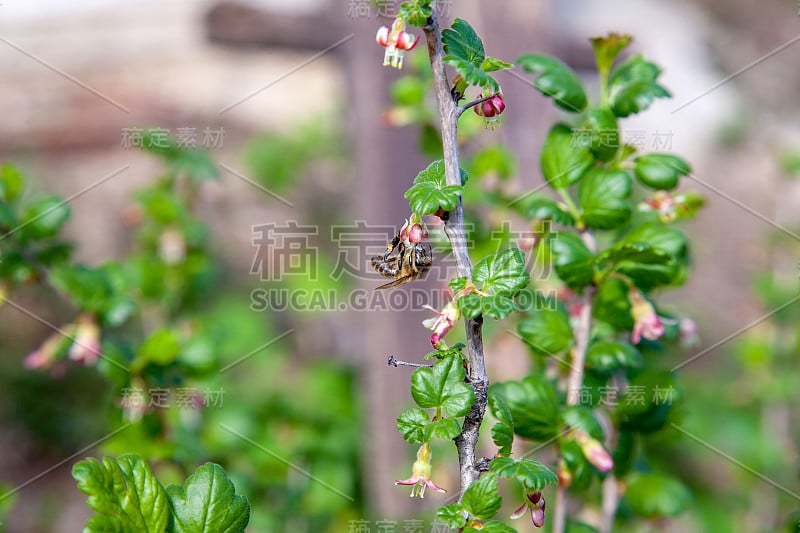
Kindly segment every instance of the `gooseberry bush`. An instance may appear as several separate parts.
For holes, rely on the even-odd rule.
[[[437,512],[437,519],[457,531],[515,531],[504,518],[528,516],[537,528],[552,520],[553,532],[611,531],[618,522],[677,516],[688,502],[689,493],[680,480],[649,461],[648,439],[674,418],[681,393],[660,354],[672,340],[690,341],[695,329],[691,320],[656,304],[655,294],[687,280],[689,257],[687,239],[674,223],[693,216],[703,201],[696,193],[674,193],[691,168],[679,155],[643,152],[622,140],[621,120],[646,110],[656,100],[671,95],[659,82],[660,68],[640,54],[623,57],[633,38],[616,34],[591,39],[596,61],[595,96],[572,68],[552,56],[534,53],[521,54],[513,64],[489,55],[482,39],[468,22],[456,17],[449,28],[440,29],[435,1],[413,0],[403,3],[391,28],[380,28],[376,40],[387,49],[384,65],[402,69],[404,55],[418,42],[411,27],[420,27],[427,42],[429,67],[419,62],[393,86],[395,105],[385,116],[389,124],[419,124],[424,150],[440,157],[419,173],[405,195],[412,213],[404,231],[428,236],[427,226],[442,226],[458,271],[448,284],[452,299],[423,325],[431,331],[432,350],[411,376],[411,396],[417,406],[400,414],[396,425],[404,439],[418,448],[410,477],[396,483],[412,486],[411,497],[449,490],[432,481],[432,441],[454,441],[461,481]],[[478,135],[462,115],[471,110],[494,130],[500,118],[514,112],[514,105],[542,105],[542,98],[532,92],[528,103],[506,102],[498,78],[500,72],[516,68],[531,76],[533,89],[551,101],[566,116],[548,130],[541,148],[541,174],[549,191],[511,195],[485,176],[507,179],[515,167],[512,153],[497,144],[463,157],[458,142]],[[488,320],[516,320],[516,334],[530,349],[532,372],[510,381],[492,383],[486,369],[493,355],[484,349],[484,323]],[[482,238],[467,229],[488,212],[491,220],[518,220],[528,236],[473,261],[468,244]],[[449,345],[446,338],[461,320],[466,342]],[[484,458],[480,437],[490,433],[496,451]],[[513,499],[514,512],[502,517],[503,498]]]

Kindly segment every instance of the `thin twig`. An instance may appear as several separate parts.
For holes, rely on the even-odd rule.
[[[467,339],[468,381],[475,391],[475,400],[465,419],[461,432],[454,440],[459,455],[460,477],[460,495],[480,476],[475,454],[480,428],[486,408],[488,381],[486,374],[483,353],[482,330],[483,319],[480,315],[477,319],[464,319]],[[432,15],[424,29],[427,43],[440,119],[446,181],[448,185],[462,185],[457,140],[457,123],[459,115],[459,109],[452,97],[443,59],[444,55],[437,15],[435,8]],[[471,278],[472,268],[465,237],[463,207],[460,199],[459,204],[445,216],[445,232],[450,242],[457,266],[458,275]]]
[[[584,290],[581,300],[581,307],[577,323],[574,327],[575,346],[571,352],[571,363],[567,381],[567,405],[572,406],[579,403],[581,389],[583,385],[583,379],[586,354],[590,338],[592,310],[592,306],[595,289],[594,285],[589,285]],[[567,500],[567,492],[565,487],[559,485],[556,490],[556,499],[555,514],[553,522],[553,533],[564,533],[566,526]],[[594,252],[596,248],[594,236],[589,232],[581,232],[581,238],[589,250]]]
[[[492,99],[496,95],[492,95],[480,98],[459,106],[456,109],[459,117],[465,111],[470,108],[480,104],[488,100]]]

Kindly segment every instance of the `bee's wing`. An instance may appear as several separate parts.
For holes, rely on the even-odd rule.
[[[378,290],[392,288],[415,280],[419,278],[419,273],[415,272],[408,275],[377,287],[375,290]]]

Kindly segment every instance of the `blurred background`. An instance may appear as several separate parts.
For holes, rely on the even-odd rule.
[[[412,90],[391,84],[425,61],[424,46],[408,54],[406,70],[381,69],[383,50],[373,41],[377,26],[390,24],[393,12],[367,1],[296,0],[81,2],[2,0],[0,7],[0,158],[28,176],[30,190],[68,198],[72,211],[63,236],[74,243],[73,258],[87,265],[126,260],[144,246],[136,231],[143,216],[158,219],[161,207],[144,193],[175,159],[157,140],[169,136],[180,147],[206,150],[216,179],[200,180],[190,205],[204,232],[197,298],[180,306],[204,342],[193,353],[198,360],[214,359],[215,371],[198,370],[180,386],[206,397],[196,412],[173,404],[161,424],[131,415],[123,394],[94,369],[62,364],[45,372],[26,369],[22,361],[60,326],[75,319],[75,309],[44,288],[16,288],[0,311],[0,471],[2,528],[10,532],[63,532],[80,530],[90,513],[70,474],[70,465],[86,455],[138,453],[148,457],[163,480],[180,479],[201,460],[222,462],[254,509],[249,531],[351,531],[355,520],[394,522],[397,531],[412,531],[411,519],[429,520],[440,499],[412,500],[392,482],[407,477],[414,453],[394,428],[397,415],[410,405],[408,369],[387,367],[388,355],[417,362],[430,348],[420,323],[430,312],[390,304],[263,305],[266,289],[368,295],[379,281],[367,264],[409,215],[403,192],[428,161],[426,132],[403,126],[402,103]],[[511,61],[526,51],[554,54],[588,77],[594,67],[589,37],[614,31],[634,34],[634,49],[663,67],[662,83],[674,94],[624,125],[644,148],[678,153],[694,165],[687,187],[705,195],[708,206],[687,227],[695,267],[687,285],[658,299],[689,313],[699,325],[700,344],[669,356],[671,366],[692,358],[678,373],[682,384],[681,425],[703,442],[666,430],[652,437],[665,465],[691,490],[693,500],[676,519],[628,521],[624,531],[789,531],[799,503],[797,281],[800,222],[800,106],[800,18],[795,0],[591,1],[510,0],[478,3],[444,2],[442,18],[463,17],[475,26],[493,55]],[[501,128],[480,134],[464,153],[503,143],[516,155],[514,167],[497,172],[507,191],[523,193],[541,184],[537,150],[558,113],[517,75],[499,73],[508,109]],[[525,346],[500,323],[488,327],[489,374],[501,380],[517,375],[529,359]],[[438,485],[457,486],[450,446],[435,450]],[[303,240],[275,245],[281,230]],[[109,437],[122,420],[135,420],[131,427]],[[479,131],[480,123],[467,116],[466,131]],[[154,310],[170,294],[153,292]],[[432,278],[419,286],[440,289]],[[164,226],[158,241],[164,254]]]

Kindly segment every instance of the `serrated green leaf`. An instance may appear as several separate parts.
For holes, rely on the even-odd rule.
[[[479,68],[485,59],[485,52],[483,42],[469,23],[462,19],[456,18],[450,28],[442,31],[442,40],[446,54],[462,59],[475,67]]]
[[[644,185],[653,189],[662,190],[671,190],[677,187],[681,176],[688,175],[691,171],[689,164],[681,158],[675,155],[660,153],[653,153],[640,156],[634,160],[635,163],[634,172],[638,180]]]
[[[557,106],[569,112],[578,113],[584,110],[587,104],[586,93],[580,80],[575,72],[568,66],[556,58],[540,54],[526,54],[518,57],[517,62],[525,72],[540,74],[534,82],[534,87],[544,95],[552,98]]]
[[[518,460],[507,457],[495,457],[489,465],[490,470],[505,478],[512,478],[516,479],[524,485],[526,492],[534,492],[543,490],[546,486],[558,483],[558,477],[547,467],[541,463],[525,458]]]
[[[587,351],[586,358],[586,367],[591,369],[596,372],[603,374],[610,374],[621,368],[640,368],[643,364],[643,359],[640,353],[635,347],[628,343],[615,341],[602,340],[592,343]]]
[[[483,316],[497,320],[503,319],[507,317],[512,313],[520,309],[518,304],[512,297],[505,293],[485,296],[480,297],[480,312]],[[473,315],[468,318],[475,318]]]
[[[496,93],[500,91],[500,86],[493,77],[479,67],[474,65],[466,59],[452,55],[448,55],[443,58],[444,63],[451,65],[463,78],[468,84],[480,87],[484,87],[492,93]]]
[[[173,512],[168,530],[171,533],[243,533],[250,519],[250,505],[246,497],[236,495],[234,485],[222,467],[212,463],[206,463],[189,476],[183,486],[171,485],[166,489]]]
[[[491,72],[509,69],[514,68],[514,64],[506,62],[497,58],[493,57],[486,57],[479,67],[486,72]]]
[[[440,359],[448,356],[453,355],[461,359],[462,361],[466,361],[466,355],[461,352],[465,346],[463,343],[457,343],[450,348],[443,350],[435,350],[426,354],[423,360],[428,360],[433,358]]]
[[[468,281],[466,276],[459,277],[453,278],[447,283],[449,287],[453,293],[457,293],[465,288]]]
[[[584,125],[584,129],[581,133],[586,134],[588,138],[583,143],[588,144],[589,148],[596,158],[602,161],[609,161],[613,159],[619,150],[621,143],[620,135],[616,118],[612,112],[603,108],[596,108],[589,111]]]
[[[160,483],[154,477],[147,462],[135,455],[124,455],[117,458],[105,457],[102,463],[93,458],[89,458],[74,465],[72,475],[78,482],[78,489],[89,496],[86,504],[97,513],[90,518],[84,530],[87,533],[104,533],[112,531],[122,533],[163,533],[167,527],[170,513],[167,495]]]
[[[517,530],[501,521],[495,520],[489,520],[481,523],[480,529],[469,527],[464,529],[462,533],[517,533]]]
[[[541,160],[541,167],[543,175],[548,183],[555,189],[564,189],[580,180],[588,169],[595,163],[588,146],[581,146],[581,143],[576,141],[573,131],[570,127],[564,124],[557,124],[549,132],[542,149]]]
[[[593,255],[579,235],[569,232],[557,232],[549,235],[547,240],[555,271],[558,276],[566,285],[575,290],[581,290],[592,282],[594,273]]]
[[[483,258],[475,266],[472,277],[474,284],[484,292],[491,292],[495,294],[503,293],[513,295],[517,293],[530,283],[530,276],[526,269],[524,252],[517,248],[511,248]]]
[[[493,384],[490,388],[494,393],[503,398],[512,414],[515,433],[521,437],[539,441],[545,441],[555,437],[561,433],[562,425],[559,410],[559,402],[552,384],[539,375],[533,375],[525,378],[521,381],[511,381]]]
[[[460,311],[465,318],[473,319],[481,315],[483,308],[482,299],[478,294],[470,293],[461,297],[457,302]]]
[[[582,219],[588,227],[599,229],[613,229],[627,222],[631,215],[632,209],[629,200],[632,190],[632,179],[626,171],[620,170],[611,171],[601,168],[589,170],[580,183],[578,197],[582,212]]]
[[[499,449],[497,453],[501,456],[506,456],[510,455],[512,448],[514,431],[513,418],[510,410],[502,397],[498,396],[490,389],[488,396],[488,405],[493,415],[499,422],[493,425],[491,431],[493,442],[497,445]]]
[[[678,480],[663,474],[653,473],[644,473],[631,476],[627,484],[627,489],[625,495],[625,501],[632,511],[638,515],[648,518],[667,517],[673,517],[678,515],[687,507],[691,500],[691,495],[685,486]]]
[[[518,324],[517,331],[532,350],[543,355],[559,354],[568,349],[573,343],[573,333],[568,314],[558,302],[535,295],[534,310]]]
[[[431,422],[425,427],[424,432],[425,441],[429,441],[437,438],[449,440],[453,439],[461,433],[461,426],[455,418],[444,418]]]
[[[405,193],[404,197],[409,200],[412,211],[422,216],[435,214],[440,208],[446,211],[454,209],[458,205],[464,186],[446,184],[444,160],[438,160],[431,163],[426,169],[422,170],[414,180],[412,187]],[[462,183],[465,181],[462,170]]]
[[[404,439],[410,443],[414,443],[425,442],[430,439],[425,439],[425,429],[430,422],[430,418],[422,409],[416,408],[412,408],[400,415],[397,420],[397,429],[402,434]]]
[[[635,281],[637,286],[644,290],[649,290],[655,287],[665,285],[678,285],[684,281],[688,262],[688,249],[685,236],[679,230],[656,223],[645,223],[630,232],[613,247],[618,249],[633,244],[638,244],[652,248],[661,253],[667,255],[672,259],[667,263],[646,263],[627,261],[619,264],[617,270]]]
[[[458,529],[464,527],[467,521],[464,515],[464,507],[459,503],[452,503],[454,504],[449,504],[442,507],[437,511],[437,519],[443,522],[451,528]]]
[[[426,26],[428,20],[432,15],[432,9],[428,2],[421,2],[417,0],[411,0],[402,3],[398,10],[398,17],[402,18],[406,23],[418,27]]]
[[[442,408],[451,416],[456,417],[465,415],[471,407],[474,400],[474,390],[464,382],[465,372],[460,358],[454,355],[444,357],[436,362],[432,368],[417,368],[412,375],[412,385],[411,390],[412,396],[418,405],[423,408]]]
[[[481,520],[487,520],[491,518],[498,512],[502,505],[502,498],[498,491],[498,484],[496,475],[492,473],[484,473],[481,477],[470,485],[464,493],[462,497],[461,504],[471,517]]]
[[[617,117],[626,117],[644,110],[649,107],[656,98],[670,97],[670,93],[656,81],[661,71],[659,67],[638,55],[627,60],[615,68],[609,76],[608,89],[608,96],[611,109]]]

